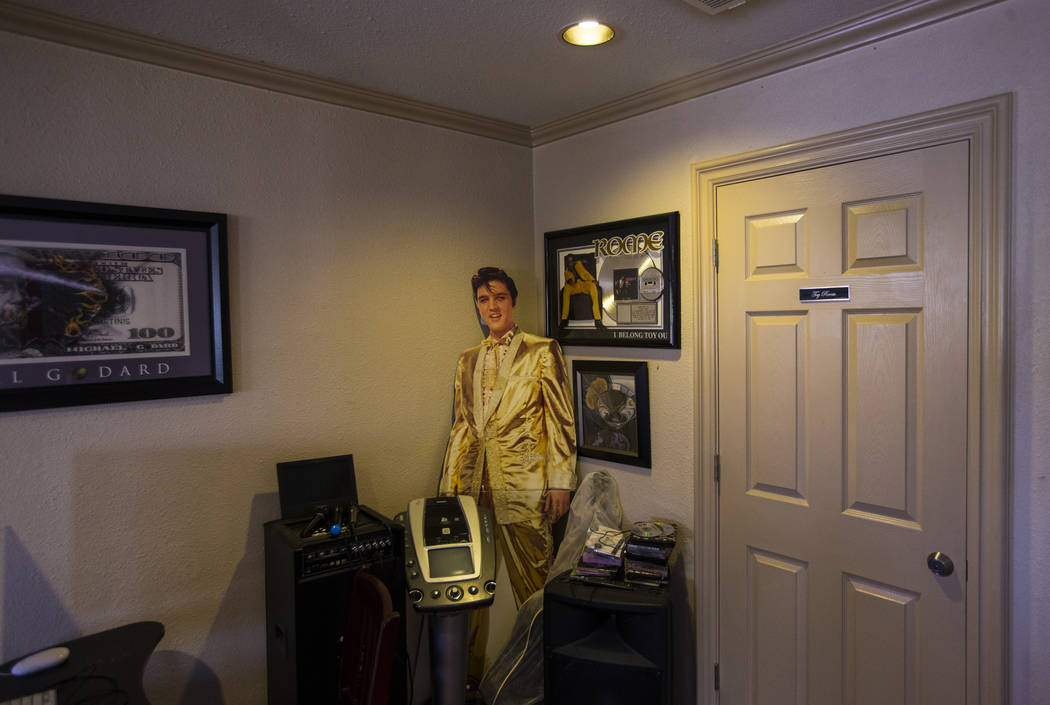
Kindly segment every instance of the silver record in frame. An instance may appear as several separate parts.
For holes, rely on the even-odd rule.
[[[680,348],[679,262],[678,257],[679,213],[663,214],[546,233],[547,334],[565,344]]]
[[[659,270],[658,263],[651,254],[645,254],[608,257],[603,261],[598,278],[598,283],[604,293],[602,300],[602,308],[606,316],[619,326],[644,326],[659,324],[661,311],[658,302],[663,293],[663,278],[661,273],[658,280],[660,284],[658,292],[652,283],[658,279],[651,273]],[[642,298],[642,281],[643,273],[648,284],[646,288],[648,298]]]

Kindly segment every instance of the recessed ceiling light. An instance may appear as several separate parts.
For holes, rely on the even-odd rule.
[[[614,32],[611,27],[594,20],[585,20],[567,27],[561,33],[563,41],[578,46],[593,46],[605,43],[613,38]]]

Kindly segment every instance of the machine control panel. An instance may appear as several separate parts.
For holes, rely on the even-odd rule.
[[[470,496],[414,499],[409,503],[408,511],[395,517],[404,527],[405,567],[409,599],[421,613],[480,608],[491,604],[496,587],[495,580],[494,524],[491,511],[476,504]]]

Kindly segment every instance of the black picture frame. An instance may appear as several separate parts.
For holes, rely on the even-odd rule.
[[[546,334],[564,345],[584,345],[681,349],[680,295],[679,212],[660,214],[545,233]]]
[[[0,195],[0,411],[10,411],[227,393],[232,391],[227,259],[227,216],[223,214],[5,195]]]
[[[578,455],[642,467],[651,468],[650,412],[648,370],[647,363],[643,361],[611,361],[573,360],[572,371]]]

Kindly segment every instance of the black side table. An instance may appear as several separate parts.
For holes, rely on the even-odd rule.
[[[111,703],[126,703],[130,705],[149,705],[142,686],[142,679],[147,661],[164,634],[163,624],[153,621],[145,621],[130,624],[54,645],[67,647],[70,651],[69,659],[59,666],[22,677],[6,676],[0,677],[0,701],[26,696],[54,688],[57,692],[59,705],[87,701],[104,705]],[[0,672],[7,674],[20,657],[0,665]]]
[[[610,585],[592,584],[571,579],[565,573],[547,584],[544,594],[544,705],[577,705],[581,703],[669,705],[672,701],[672,615],[670,591],[667,587],[656,589],[631,587],[625,584]]]

